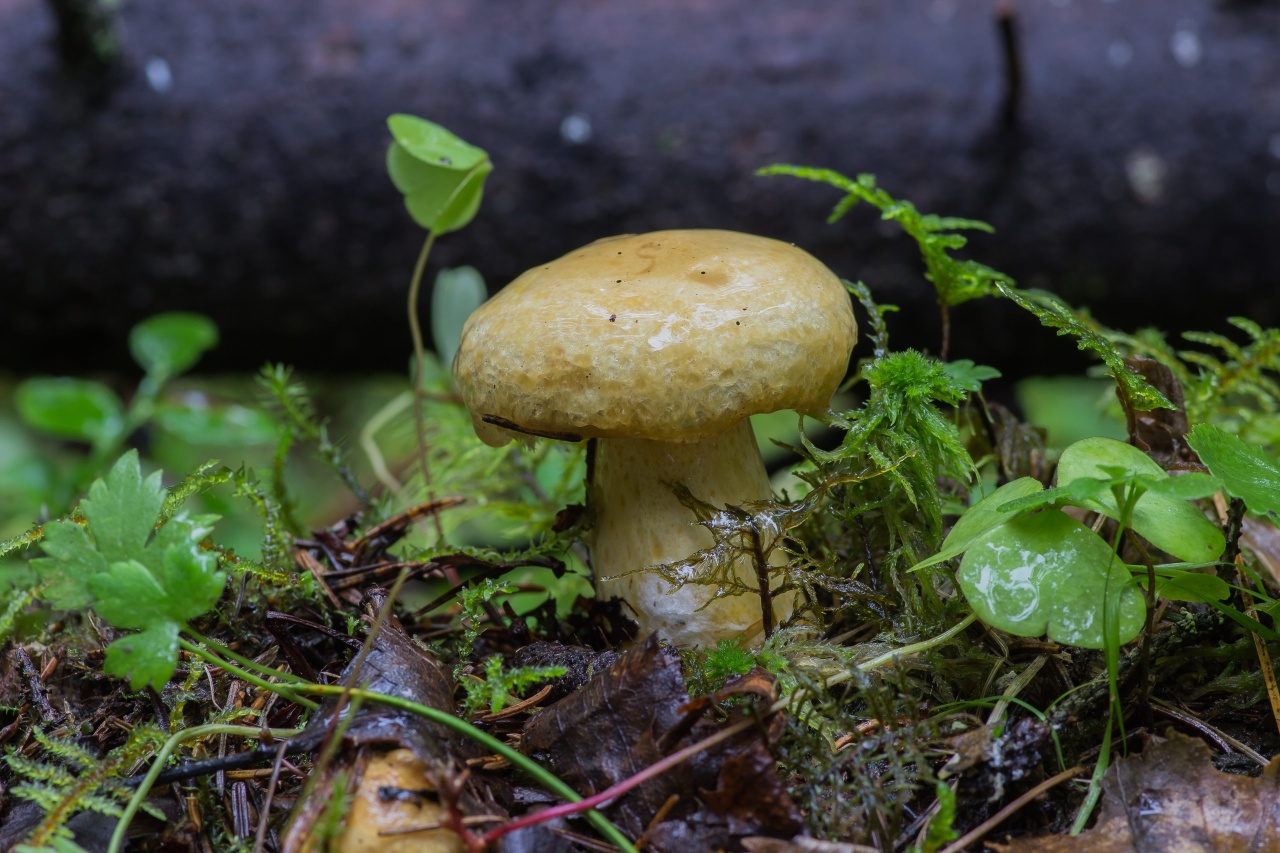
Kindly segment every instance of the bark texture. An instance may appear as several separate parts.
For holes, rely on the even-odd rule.
[[[495,288],[527,268],[600,236],[675,227],[730,227],[798,242],[846,277],[864,279],[883,300],[916,310],[891,325],[896,344],[937,348],[937,318],[912,245],[861,210],[834,227],[822,222],[837,193],[791,179],[753,177],[754,168],[777,160],[878,174],[882,186],[927,211],[989,219],[999,235],[974,241],[975,255],[1029,285],[1050,287],[1114,324],[1216,329],[1230,312],[1280,323],[1280,5],[1274,2],[1031,0],[1011,5],[1022,81],[1013,121],[1006,120],[1006,45],[992,3],[951,1],[659,0],[643,3],[511,0],[225,0],[201,5],[129,0],[120,13],[121,60],[107,73],[70,72],[58,59],[53,11],[40,0],[0,0],[0,369],[24,372],[128,366],[124,330],[151,312],[179,308],[208,312],[220,322],[224,343],[205,366],[249,369],[270,358],[316,369],[403,370],[410,349],[402,302],[420,238],[383,171],[386,115],[400,110],[430,117],[489,150],[496,164],[483,210],[472,226],[439,242],[435,265],[474,264]],[[1010,306],[981,304],[956,311],[952,353],[1039,373],[1074,359],[1071,344],[1047,337]]]

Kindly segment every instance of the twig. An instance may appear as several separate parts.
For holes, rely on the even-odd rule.
[[[748,718],[730,726],[655,763],[605,790],[578,802],[566,803],[543,810],[499,826],[485,834],[482,841],[487,847],[504,835],[518,829],[600,806],[624,794],[628,791],[676,766],[691,757],[758,724],[758,718]]]
[[[1255,750],[1235,738],[1190,714],[1153,696],[1151,700],[1153,710],[1194,729],[1215,741],[1224,752],[1238,751],[1246,755],[1263,767],[1268,765],[1269,761]]]
[[[260,810],[258,827],[256,832],[254,849],[255,853],[263,853],[269,819],[271,805],[279,776],[279,772],[284,762],[284,756],[288,743],[287,741],[281,741],[278,747],[264,802]]]
[[[998,812],[944,849],[939,853],[960,853],[967,847],[984,836],[995,827],[1007,819],[1029,802],[1044,792],[1082,772],[1084,768],[1080,766],[1075,766],[1052,777],[1028,791],[1007,805]]]
[[[1002,2],[996,10],[996,21],[1004,63],[1005,85],[1002,102],[1001,117],[1002,122],[1007,128],[1017,124],[1022,88],[1022,62],[1016,18],[1016,11],[1011,2]]]
[[[59,720],[62,716],[53,709],[49,702],[38,672],[24,645],[18,644],[15,648],[15,652],[32,696],[33,701],[40,713],[42,719],[52,722]]]
[[[185,729],[171,735],[156,755],[151,768],[138,786],[120,817],[109,843],[108,853],[119,853],[129,825],[176,748],[183,742],[212,735],[229,734],[259,738],[267,735],[277,738],[287,738],[300,732],[295,729],[269,729],[246,726],[212,724]]]

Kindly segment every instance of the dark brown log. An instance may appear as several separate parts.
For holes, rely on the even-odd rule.
[[[896,345],[939,346],[936,308],[912,247],[864,210],[835,227],[822,223],[835,193],[790,179],[753,177],[754,168],[777,160],[877,173],[883,186],[928,211],[988,219],[1000,233],[974,242],[975,255],[1029,285],[1051,287],[1113,324],[1218,329],[1226,313],[1280,323],[1280,4],[1268,2],[1038,0],[1009,4],[952,0],[788,0],[615,3],[514,0],[271,0],[185,4],[132,0],[121,10],[122,56],[118,69],[95,83],[60,66],[52,15],[42,0],[0,0],[0,367],[24,372],[129,366],[122,336],[130,323],[161,309],[206,311],[219,321],[225,341],[207,368],[251,368],[270,358],[322,369],[404,369],[410,346],[401,304],[420,239],[383,171],[386,115],[402,110],[430,117],[490,151],[497,166],[478,220],[438,244],[436,265],[475,264],[495,287],[530,266],[605,234],[673,227],[728,227],[791,239],[913,313],[890,319]],[[1071,344],[1047,336],[1009,306],[982,304],[955,310],[952,357],[976,356],[1014,373],[1049,370],[1074,357]],[[1019,81],[1006,80],[1010,48],[996,12],[1014,14]]]

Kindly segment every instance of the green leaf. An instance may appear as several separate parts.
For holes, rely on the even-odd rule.
[[[107,441],[122,429],[124,421],[122,404],[114,392],[106,386],[94,381],[70,378],[36,378],[23,381],[16,389],[15,399],[18,415],[32,428],[59,437],[94,443]]]
[[[1058,334],[1076,337],[1078,349],[1093,351],[1101,358],[1132,405],[1137,410],[1148,411],[1158,408],[1175,408],[1164,394],[1150,385],[1135,371],[1126,365],[1122,354],[1108,339],[1082,322],[1069,307],[1055,296],[1046,292],[1021,290],[999,280],[995,284],[1000,293],[1036,316],[1043,325],[1058,329]]]
[[[432,292],[430,317],[433,343],[441,364],[450,365],[459,346],[463,326],[467,318],[487,299],[487,292],[483,278],[473,266],[463,266],[450,269],[443,269],[437,274]]]
[[[964,552],[978,539],[1003,524],[1017,513],[1018,509],[1008,510],[1004,508],[1012,502],[1042,492],[1044,487],[1034,478],[1024,477],[1004,485],[969,508],[959,519],[945,538],[938,553],[912,567],[913,571],[933,566],[955,557]]]
[[[143,629],[153,624],[166,621],[165,611],[168,597],[165,589],[147,567],[134,559],[111,564],[107,572],[90,578],[89,587],[95,598],[94,609],[115,627],[126,629]]]
[[[1187,441],[1214,475],[1219,478],[1228,493],[1244,501],[1250,510],[1257,513],[1280,513],[1280,464],[1266,452],[1217,427],[1207,424],[1197,424],[1187,436]]]
[[[149,686],[160,692],[168,681],[176,667],[178,648],[178,625],[170,622],[160,622],[141,632],[121,637],[108,646],[103,668],[106,673],[127,679],[133,689],[139,690]]]
[[[143,480],[136,450],[130,450],[119,459],[105,478],[94,481],[81,507],[96,547],[108,563],[131,559],[141,552],[151,534],[165,494],[158,471]]]
[[[1158,566],[1155,589],[1157,597],[1178,601],[1209,603],[1223,601],[1230,595],[1230,585],[1214,574],[1162,569]],[[1145,584],[1145,579],[1140,572],[1139,580]]]
[[[88,578],[108,570],[107,561],[95,547],[84,526],[72,521],[56,521],[46,525],[41,547],[48,556],[31,560],[31,567],[40,574],[41,582],[49,584],[41,594],[42,598],[55,608],[70,610],[81,609],[88,606],[92,599],[86,583]]]
[[[393,183],[404,196],[407,209],[418,224],[438,235],[462,228],[474,218],[482,197],[484,181],[493,167],[486,152],[465,142],[438,125],[410,115],[398,114],[387,119],[394,140],[387,151],[387,169]]]
[[[181,374],[195,365],[204,353],[217,345],[219,336],[217,327],[212,320],[201,314],[185,312],[171,312],[153,316],[135,325],[129,333],[129,349],[135,361],[150,375],[166,378]]]
[[[50,525],[42,546],[48,556],[33,562],[38,570],[57,580],[45,596],[58,607],[91,605],[113,627],[142,631],[119,639],[108,648],[106,671],[128,677],[135,689],[147,685],[161,688],[176,665],[177,635],[187,621],[206,612],[216,603],[225,585],[225,574],[217,570],[217,557],[200,546],[217,516],[177,513],[157,528],[156,523],[165,500],[159,472],[143,479],[136,450],[123,455],[106,477],[95,481],[81,507],[87,526],[64,521]]]
[[[1163,476],[1159,478],[1140,477],[1139,480],[1149,491],[1178,500],[1196,500],[1210,497],[1223,488],[1222,482],[1215,477],[1199,472],[1188,472],[1174,476]]]
[[[955,384],[967,391],[974,392],[979,392],[984,381],[1002,376],[1001,371],[986,365],[975,364],[971,359],[961,359],[944,363],[943,367],[945,371]]]
[[[1157,547],[1187,562],[1205,562],[1215,560],[1225,549],[1225,539],[1219,527],[1208,520],[1198,508],[1186,501],[1149,490],[1139,498],[1134,506],[1131,521],[1132,528]],[[1107,482],[1114,480],[1105,469],[1118,466],[1137,478],[1166,478],[1166,474],[1160,466],[1141,451],[1127,444],[1108,438],[1090,438],[1075,443],[1066,449],[1059,461],[1057,475],[1059,485],[1070,489],[1073,481],[1083,478],[1093,478]],[[1119,514],[1114,496],[1100,493],[1096,498],[1081,499],[1079,505],[1118,520]]]
[[[156,407],[154,420],[161,429],[191,444],[231,447],[240,447],[273,443],[279,440],[279,428],[271,416],[260,410],[236,404],[224,405],[208,408],[162,404]]]
[[[1005,522],[969,546],[956,577],[969,603],[984,623],[1020,636],[1046,635],[1056,642],[1090,648],[1104,648],[1104,606],[1109,598],[1118,605],[1118,634],[1121,644],[1136,636],[1144,624],[1145,608],[1140,590],[1130,582],[1130,573],[1099,536],[1061,511],[1047,510]]]

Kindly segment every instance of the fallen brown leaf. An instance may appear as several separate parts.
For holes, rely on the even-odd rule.
[[[1170,731],[1168,739],[1154,738],[1141,755],[1122,759],[1109,769],[1103,781],[1104,794],[1096,826],[1076,837],[1065,835],[1019,839],[1005,845],[988,842],[990,847],[1002,853],[1154,853],[1236,853],[1280,850],[1280,761],[1273,759],[1258,778],[1223,773],[1212,767],[1209,747],[1199,740]]]

